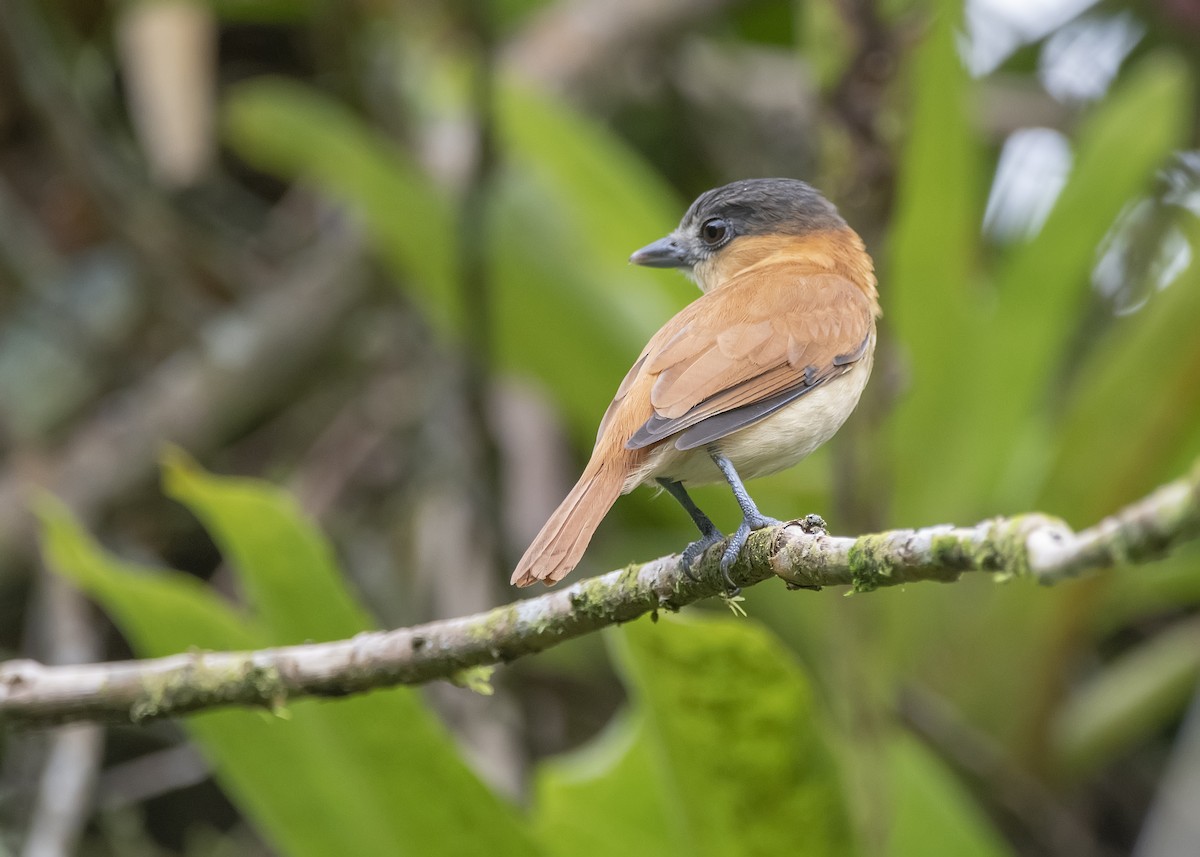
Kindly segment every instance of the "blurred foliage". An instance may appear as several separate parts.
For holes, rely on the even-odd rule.
[[[460,854],[476,851],[481,831],[487,831],[487,853],[604,854],[779,854],[799,847],[805,855],[841,855],[855,851],[846,801],[830,734],[806,676],[772,633],[749,619],[667,617],[653,622],[649,617],[608,633],[631,696],[631,707],[588,747],[541,766],[528,832],[509,809],[466,770],[450,740],[424,710],[415,691],[395,688],[336,703],[314,700],[281,701],[275,712],[218,711],[191,716],[185,725],[213,763],[215,776],[277,847],[287,854]],[[55,501],[42,503],[47,561],[104,606],[142,657],[153,657],[182,651],[247,649],[350,636],[370,626],[331,560],[329,547],[284,493],[265,483],[206,474],[176,452],[165,464],[166,490],[203,520],[227,555],[245,598],[237,607],[179,572],[131,565],[99,549]],[[899,740],[886,763],[897,799],[891,853],[974,854],[1003,854],[973,808],[923,747]]]
[[[178,453],[165,464],[165,489],[207,532],[159,497],[116,496],[88,516],[87,526],[127,553],[156,556],[179,571],[149,571],[96,546],[67,512],[42,504],[44,551],[50,564],[101,603],[137,656],[348,637],[387,616],[419,618],[509,598],[481,575],[467,584],[421,554],[422,531],[441,551],[457,519],[437,504],[447,490],[477,496],[457,374],[481,311],[490,333],[491,426],[501,472],[516,484],[554,457],[581,462],[613,390],[646,338],[689,298],[691,285],[675,274],[632,268],[629,252],[672,229],[689,198],[756,167],[797,175],[828,190],[876,256],[885,315],[880,358],[867,398],[847,433],[799,467],[752,486],[760,506],[777,516],[844,508],[884,527],[977,519],[1037,509],[1085,526],[1176,474],[1200,455],[1200,24],[1179,3],[1095,3],[1063,21],[1029,26],[997,67],[968,72],[970,56],[1005,27],[965,22],[958,2],[788,3],[765,0],[671,13],[674,4],[619,4],[602,16],[614,29],[572,30],[569,8],[582,4],[504,0],[489,32],[462,5],[217,2],[221,177],[183,191],[122,184],[130,200],[153,194],[179,220],[125,233],[99,187],[138,142],[121,120],[120,16],[102,18],[68,4],[55,19],[56,58],[90,109],[94,136],[75,140],[110,160],[70,157],[71,135],[37,135],[66,104],[28,83],[24,107],[39,119],[13,119],[0,170],[0,226],[9,221],[9,197],[32,198],[27,217],[50,235],[0,239],[0,273],[25,287],[0,291],[0,367],[28,365],[3,349],[52,329],[54,351],[76,367],[67,396],[44,370],[4,372],[6,467],[53,458],[73,418],[85,426],[151,367],[171,364],[177,346],[219,340],[225,357],[238,354],[238,312],[260,286],[239,279],[306,244],[321,248],[349,211],[366,235],[388,285],[359,305],[307,383],[281,392],[245,432],[193,453],[216,468],[290,479],[306,502],[342,468],[354,472],[323,520],[344,560],[287,494],[260,482],[210,476]],[[454,705],[403,688],[339,702],[294,702],[272,715],[226,710],[188,718],[220,788],[277,853],[1052,854],[1032,818],[1018,837],[1000,785],[970,776],[980,762],[951,735],[922,733],[920,742],[896,710],[910,685],[943,698],[1002,774],[1034,778],[1086,834],[1077,853],[1130,851],[1153,799],[1197,678],[1200,555],[1195,548],[1156,564],[1053,589],[967,580],[845,599],[771,587],[746,593],[750,621],[687,615],[579,641],[496,674],[498,692],[482,709],[485,722],[525,724],[512,732],[530,767],[507,778],[532,784],[525,814],[483,781],[429,705],[455,726]],[[1013,131],[1053,125],[1072,160],[1042,219],[1016,239],[981,227],[1000,153]],[[622,499],[599,534],[577,576],[676,550],[691,536],[686,515],[648,491]],[[1112,80],[1101,98],[1052,98],[1045,85],[1046,43],[1092,25],[1136,24],[1136,47],[1110,61]],[[130,318],[102,342],[76,333],[89,329],[79,286],[98,246],[131,284],[121,297]],[[171,853],[237,853],[246,831],[177,835]],[[480,241],[485,259],[486,309],[463,297],[468,261]],[[695,492],[719,523],[732,517],[732,500],[718,486]],[[487,199],[483,233],[470,233],[466,201]],[[52,396],[56,435],[28,442]],[[536,429],[505,424],[504,410],[540,412]],[[482,498],[515,531],[511,496]],[[183,288],[163,272],[164,254],[191,278]],[[250,254],[224,281],[213,261]],[[779,117],[804,108],[803,140]],[[94,847],[120,851],[116,834],[95,833]],[[4,597],[12,629],[25,591]],[[1120,296],[1103,290],[1099,270],[1123,285]],[[383,394],[354,398],[384,374]],[[1103,77],[1100,59],[1084,69],[1092,82]]]
[[[186,726],[205,752],[221,782],[281,852],[294,855],[363,854],[460,854],[473,850],[480,830],[488,830],[490,853],[533,854],[532,840],[522,835],[513,809],[489,792],[463,764],[449,737],[411,690],[395,688],[334,704],[311,699],[289,703],[272,714],[224,710],[189,717]],[[283,491],[248,480],[209,477],[179,455],[172,455],[164,474],[167,492],[203,520],[232,564],[245,603],[231,605],[189,575],[134,566],[106,555],[54,504],[44,509],[47,560],[106,608],[142,657],[198,650],[243,650],[348,637],[372,627],[366,612],[351,596],[325,542]]]
[[[626,370],[628,351],[636,351],[683,300],[682,294],[657,300],[653,275],[625,264],[628,254],[678,214],[680,203],[645,164],[618,141],[568,110],[515,84],[504,88],[496,105],[504,168],[496,180],[488,257],[494,304],[497,355],[503,368],[532,373],[553,386],[584,436],[594,433],[598,404],[611,397],[611,379]],[[229,141],[251,162],[293,178],[308,180],[359,210],[398,281],[411,284],[423,310],[450,336],[462,336],[455,261],[458,256],[452,194],[439,192],[404,150],[357,121],[339,105],[293,83],[255,80],[232,91],[226,104]]]

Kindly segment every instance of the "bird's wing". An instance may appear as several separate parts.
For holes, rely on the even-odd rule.
[[[602,418],[597,431],[596,443],[599,443],[609,425],[624,402],[632,386],[641,376],[641,372],[647,355],[655,340],[652,339],[622,381],[613,399]]]
[[[642,406],[643,414],[625,445],[638,450],[673,436],[677,447],[687,449],[707,444],[760,419],[845,371],[866,353],[874,331],[872,302],[858,285],[839,275],[789,265],[753,269],[697,299],[658,332],[624,381],[601,426],[601,434],[625,402]],[[636,387],[644,400],[648,388],[648,405],[633,402],[629,394]]]

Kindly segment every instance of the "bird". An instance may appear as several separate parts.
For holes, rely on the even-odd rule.
[[[725,537],[686,492],[689,486],[723,481],[731,488],[743,519],[722,550],[720,569],[727,595],[739,592],[730,572],[751,531],[782,523],[761,513],[743,483],[793,466],[831,438],[855,408],[871,373],[880,307],[873,262],[861,238],[817,189],[794,178],[743,179],[700,194],[671,233],[631,254],[631,264],[683,270],[702,293],[661,327],[631,366],[600,422],[594,448],[581,477],[524,552],[510,579],[517,586],[557,583],[578,564],[597,527],[620,496],[642,485],[658,486],[679,501],[701,534],[681,552],[682,570],[693,579],[696,560]]]

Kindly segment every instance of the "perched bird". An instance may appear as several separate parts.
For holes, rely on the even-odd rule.
[[[703,294],[666,323],[649,342],[620,385],[599,426],[595,447],[582,476],[527,549],[511,578],[517,586],[558,582],[576,566],[598,526],[619,495],[655,482],[680,502],[702,534],[682,552],[683,569],[691,576],[695,560],[724,537],[687,494],[685,486],[722,481],[729,483],[744,518],[726,545],[720,563],[728,592],[737,592],[729,572],[751,531],[780,522],[761,514],[741,480],[771,474],[795,464],[832,437],[856,406],[871,371],[879,307],[873,265],[862,241],[818,190],[799,180],[776,178],[738,181],[701,194],[671,234],[633,253],[629,261],[644,266],[680,268],[694,280]]]

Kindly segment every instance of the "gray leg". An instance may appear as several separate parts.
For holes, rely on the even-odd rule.
[[[721,471],[731,488],[743,514],[743,519],[738,528],[728,541],[721,559],[721,570],[730,594],[736,594],[739,589],[732,581],[730,571],[750,533],[755,530],[781,524],[778,520],[762,515],[746,490],[732,463],[714,447],[709,447],[708,451],[713,461]]]
[[[704,512],[698,508],[680,482],[660,478],[655,480],[683,506],[698,528],[701,534],[701,538],[689,544],[684,550],[681,557],[682,568],[687,576],[693,580],[698,580],[692,569],[695,562],[708,548],[722,540],[723,536]]]

